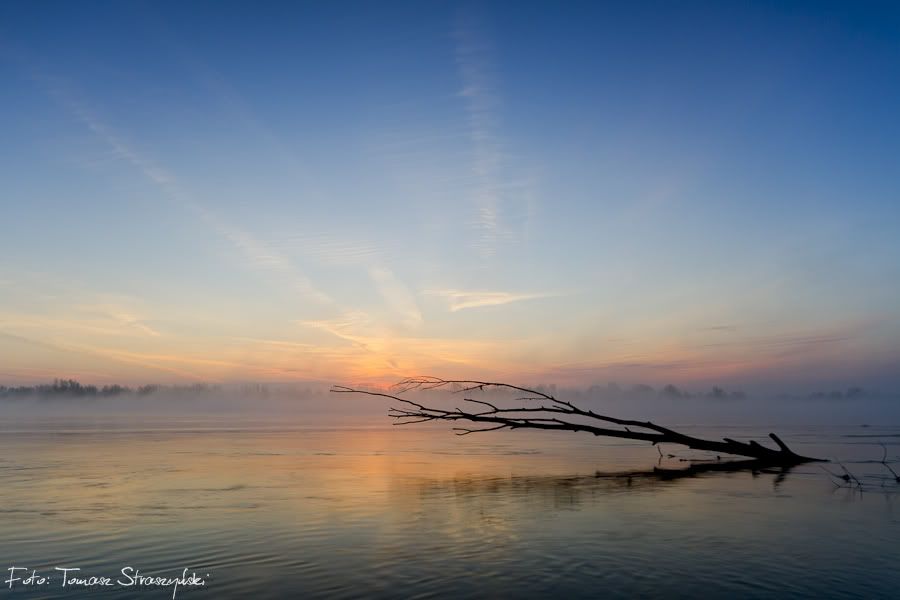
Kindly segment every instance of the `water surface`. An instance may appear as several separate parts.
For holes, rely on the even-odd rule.
[[[64,589],[55,566],[78,567],[86,574],[116,577],[126,565],[149,574],[173,577],[188,569],[205,577],[206,587],[177,590],[178,597],[604,597],[730,598],[797,597],[897,597],[900,581],[897,542],[900,537],[897,489],[881,461],[884,443],[891,461],[900,455],[900,427],[822,427],[779,431],[798,453],[838,459],[865,482],[867,492],[838,487],[819,465],[805,465],[786,472],[715,472],[665,479],[641,474],[658,466],[678,470],[705,456],[672,446],[659,451],[650,445],[551,432],[499,432],[457,437],[445,429],[362,425],[315,426],[301,420],[171,419],[3,422],[0,426],[0,565],[29,567],[52,577],[46,586],[4,586],[0,596],[14,598],[89,597],[170,598],[171,587]],[[692,433],[764,439],[766,429],[692,427]]]

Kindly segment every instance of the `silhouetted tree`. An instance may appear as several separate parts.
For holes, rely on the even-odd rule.
[[[727,438],[720,440],[708,440],[690,436],[650,422],[615,418],[579,408],[569,401],[559,399],[542,389],[531,389],[504,383],[458,380],[447,380],[431,377],[419,377],[404,380],[392,387],[389,393],[334,386],[331,392],[342,393],[358,393],[387,398],[400,403],[400,407],[390,407],[389,415],[401,425],[434,421],[473,423],[479,427],[453,427],[458,435],[507,429],[537,429],[557,431],[578,431],[600,436],[646,441],[653,444],[666,443],[680,444],[692,449],[748,457],[774,465],[792,465],[821,460],[796,454],[773,432],[768,435],[779,449],[771,449],[754,441],[742,442]],[[429,407],[399,395],[411,391],[426,391],[443,388],[449,389],[457,393],[502,389],[516,392],[516,401],[526,404],[504,408],[495,403],[473,398],[463,398],[473,407],[470,411],[459,408],[445,409]]]
[[[677,387],[672,384],[668,384],[660,391],[661,395],[677,398],[685,397],[685,393],[683,392]]]

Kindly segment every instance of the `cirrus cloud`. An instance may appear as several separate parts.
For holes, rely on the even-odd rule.
[[[499,291],[468,291],[450,289],[446,290],[431,290],[424,292],[428,295],[441,297],[447,300],[450,312],[456,312],[461,310],[491,306],[498,306],[527,300],[551,297],[559,295],[554,293],[515,293]]]

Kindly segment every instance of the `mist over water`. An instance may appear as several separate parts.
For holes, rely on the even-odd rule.
[[[73,422],[133,421],[137,422],[174,417],[191,417],[198,420],[277,420],[285,416],[299,423],[327,425],[350,423],[378,426],[391,424],[387,414],[389,407],[398,404],[382,397],[330,393],[330,386],[316,383],[308,385],[245,385],[162,388],[151,393],[126,392],[114,395],[28,394],[0,396],[0,428],[36,419],[63,420]],[[706,392],[670,394],[664,388],[639,385],[624,389],[593,386],[586,389],[542,388],[581,407],[617,417],[652,421],[668,425],[797,426],[829,425],[858,426],[881,423],[900,424],[900,394],[864,392],[855,395],[839,392],[798,395],[745,394],[741,392],[723,393],[719,396]],[[454,393],[432,391],[423,396],[430,401],[455,406],[464,398]],[[515,397],[503,392],[493,393],[475,391],[464,396],[508,402]],[[407,398],[422,399],[421,395],[403,394]]]

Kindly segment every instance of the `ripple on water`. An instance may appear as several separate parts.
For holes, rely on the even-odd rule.
[[[821,469],[799,468],[782,479],[775,473],[728,473],[662,480],[654,477],[603,475],[609,471],[652,468],[659,457],[651,447],[549,438],[544,446],[529,436],[494,445],[426,433],[307,431],[284,435],[233,427],[214,430],[131,432],[127,435],[41,436],[37,433],[0,438],[0,455],[15,458],[0,465],[0,562],[35,565],[74,564],[103,574],[131,565],[149,573],[174,574],[186,568],[209,571],[216,596],[270,598],[304,595],[330,598],[475,597],[630,597],[711,598],[821,597],[888,596],[900,586],[893,547],[900,536],[895,496],[870,494],[862,499],[835,489]],[[845,465],[872,481],[889,483],[876,456],[837,429],[822,437],[804,431],[806,443],[849,458]]]

